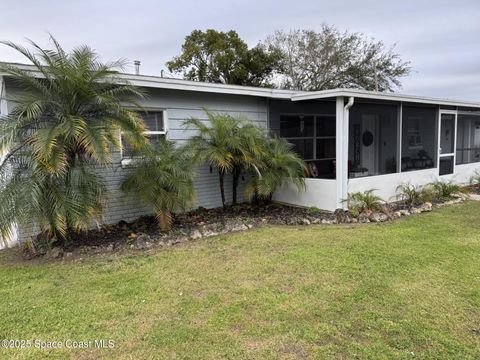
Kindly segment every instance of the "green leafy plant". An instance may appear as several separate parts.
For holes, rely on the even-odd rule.
[[[472,177],[471,175],[470,181],[470,185],[474,186],[476,185],[480,185],[480,171],[478,170],[477,169]]]
[[[288,181],[292,183],[299,191],[303,190],[305,187],[304,172],[305,174],[305,163],[292,149],[292,145],[284,139],[278,138],[264,138],[264,150],[253,166],[256,173],[247,184],[246,189],[246,193],[248,197],[255,195],[258,199],[270,201],[273,194],[277,189]]]
[[[406,205],[411,206],[409,207],[419,205],[432,201],[434,195],[431,186],[425,186],[413,185],[409,183],[399,185],[396,189],[398,199],[404,201]]]
[[[11,235],[13,222],[20,225],[36,223],[49,239],[66,239],[69,233],[90,227],[94,219],[101,217],[103,211],[106,188],[102,178],[94,168],[111,164],[112,152],[120,149],[119,131],[123,132],[125,139],[135,147],[143,147],[146,143],[143,120],[133,111],[126,109],[124,105],[136,106],[136,100],[143,96],[142,92],[120,78],[118,70],[123,67],[124,61],[118,61],[105,64],[99,61],[98,55],[86,46],[81,46],[67,53],[52,36],[53,49],[43,49],[34,42],[30,42],[33,52],[26,48],[9,42],[2,43],[23,55],[34,66],[34,71],[28,71],[12,64],[0,64],[0,71],[21,90],[17,96],[7,99],[12,102],[13,108],[0,122],[0,146],[4,156],[0,168],[0,232],[5,238]]]
[[[443,200],[451,199],[456,194],[465,193],[467,190],[459,185],[455,184],[451,181],[443,181],[437,180],[439,181],[432,182],[430,185],[432,189],[435,198]]]
[[[349,193],[346,199],[342,200],[347,203],[348,209],[354,214],[358,214],[366,212],[382,211],[384,202],[380,197],[374,194],[375,189],[371,189],[364,192],[359,192]]]
[[[316,207],[310,207],[306,209],[306,213],[309,215],[316,216],[316,215],[320,215],[322,212],[322,210]]]
[[[176,148],[172,142],[164,139],[156,144],[142,156],[137,159],[122,182],[121,189],[127,193],[138,197],[142,202],[153,206],[159,226],[162,231],[170,231],[172,224],[172,213],[178,210],[185,210],[192,206],[195,198],[195,194],[193,184],[195,174],[192,161],[183,147]]]

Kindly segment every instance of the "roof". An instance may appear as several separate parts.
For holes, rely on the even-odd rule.
[[[441,98],[437,98],[403,94],[399,93],[379,92],[356,89],[330,89],[332,90],[315,91],[299,94],[299,93],[292,95],[291,100],[294,101],[299,101],[341,97],[356,97],[364,99],[373,99],[389,101],[408,102],[451,106],[466,107],[480,107],[480,102],[465,101],[459,100]]]
[[[256,87],[203,82],[147,75],[140,75],[124,73],[119,76],[134,85],[140,87],[202,92],[233,95],[238,95],[262,97],[274,99],[282,99],[294,101],[301,101],[342,97],[356,97],[364,99],[372,99],[390,101],[407,102],[451,106],[480,108],[480,102],[465,101],[460,100],[409,95],[399,93],[379,92],[356,89],[336,89],[317,91],[306,91],[286,90]],[[35,66],[24,64],[9,63],[26,70],[35,71]]]

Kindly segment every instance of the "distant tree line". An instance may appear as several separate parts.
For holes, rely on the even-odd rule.
[[[381,91],[393,91],[401,87],[401,78],[406,76],[411,72],[410,62],[402,60],[399,54],[395,52],[394,46],[387,48],[383,42],[368,38],[364,34],[356,32],[342,32],[331,26],[323,25],[320,31],[306,30],[277,31],[252,48],[234,31],[223,32],[210,29],[205,31],[195,30],[185,38],[180,54],[167,63],[169,71],[178,74],[182,74],[185,79],[228,84],[282,88],[300,90],[322,90],[336,88],[354,88]]]

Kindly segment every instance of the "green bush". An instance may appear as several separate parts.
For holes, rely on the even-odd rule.
[[[438,180],[430,184],[433,192],[434,198],[441,200],[447,200],[453,198],[455,194],[458,194],[466,192],[466,189],[450,181],[442,181]]]
[[[322,210],[316,207],[308,207],[306,211],[307,215],[316,216],[316,215],[320,215],[322,212]]]
[[[480,185],[480,171],[478,170],[476,170],[474,174],[470,179],[470,183],[472,186],[479,185]]]
[[[409,183],[399,185],[396,189],[397,195],[397,199],[404,201],[409,207],[419,205],[432,201],[434,196],[433,191],[431,186],[425,186],[413,185]]]
[[[382,211],[384,202],[380,197],[374,194],[375,189],[371,189],[364,192],[349,193],[347,199],[342,200],[347,203],[348,208],[352,215],[358,215],[363,212]]]
[[[165,139],[151,146],[150,150],[145,152],[142,156],[135,160],[134,166],[130,169],[121,184],[121,190],[134,196],[146,204],[151,205],[154,209],[159,226],[162,231],[170,231],[172,224],[172,213],[178,210],[184,211],[192,206],[195,198],[195,193],[193,184],[195,174],[192,160],[184,147],[176,147],[174,143]]]

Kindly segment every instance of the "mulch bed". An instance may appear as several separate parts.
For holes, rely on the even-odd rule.
[[[21,247],[23,256],[28,259],[41,257],[47,260],[63,258],[65,259],[80,260],[87,256],[136,249],[145,249],[166,247],[202,238],[255,228],[267,225],[297,225],[382,222],[414,214],[431,211],[433,207],[438,207],[458,202],[464,200],[459,198],[448,201],[424,204],[418,207],[410,208],[400,202],[385,204],[383,211],[366,214],[362,213],[358,217],[354,217],[347,211],[338,210],[334,213],[324,211],[314,208],[302,208],[272,203],[265,205],[244,204],[222,208],[211,209],[199,208],[195,210],[174,216],[172,230],[167,233],[160,232],[154,217],[146,216],[130,223],[123,221],[113,225],[105,225],[97,229],[73,234],[69,238],[69,244],[54,244],[52,248],[47,249],[38,242]],[[480,194],[479,187],[473,187],[471,193]]]

